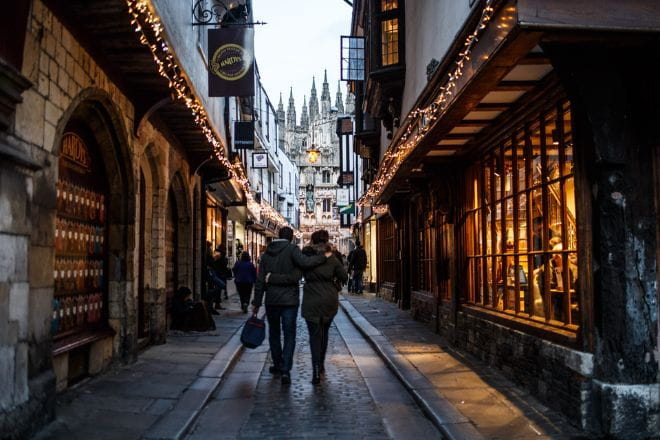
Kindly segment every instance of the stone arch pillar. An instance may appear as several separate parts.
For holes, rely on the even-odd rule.
[[[176,209],[177,218],[176,231],[176,238],[177,242],[175,247],[176,259],[177,286],[186,286],[190,288],[192,285],[192,231],[191,201],[190,190],[180,172],[176,172],[171,180],[168,196],[174,197],[173,205]],[[172,202],[168,199],[168,203]]]

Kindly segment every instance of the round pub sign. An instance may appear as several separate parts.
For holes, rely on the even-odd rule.
[[[250,69],[252,62],[251,53],[239,44],[231,43],[219,46],[213,54],[211,61],[211,69],[212,73],[227,81],[236,81],[244,77]]]

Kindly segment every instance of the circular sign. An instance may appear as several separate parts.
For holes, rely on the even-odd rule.
[[[220,46],[213,54],[211,61],[211,69],[214,74],[227,81],[235,81],[241,79],[250,69],[252,62],[251,54],[244,48],[237,44],[231,43]]]

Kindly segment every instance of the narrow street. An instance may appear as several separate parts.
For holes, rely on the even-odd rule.
[[[660,143],[658,139],[660,0],[12,0],[0,15],[0,440],[51,439],[431,439],[502,440],[579,439],[658,440],[660,431]],[[290,385],[271,372],[269,343],[247,350],[240,341],[251,300],[274,307],[290,327],[299,284],[304,278],[304,315],[312,327],[313,367],[307,325],[298,309],[296,347]],[[319,385],[317,341],[329,336],[326,373]],[[314,331],[333,318],[329,332]]]
[[[99,439],[164,438],[210,439],[259,438],[271,439],[292,438],[356,438],[373,439],[442,438],[438,430],[417,406],[409,393],[374,351],[343,311],[339,312],[331,328],[325,379],[318,387],[311,384],[311,362],[305,321],[298,316],[296,348],[291,385],[282,385],[279,376],[269,373],[270,359],[268,341],[256,349],[243,351],[227,364],[228,370],[216,386],[207,402],[201,402],[201,412],[180,414],[200,403],[191,392],[208,372],[218,348],[231,346],[245,317],[239,310],[237,296],[233,294],[225,304],[229,306],[216,321],[219,327],[215,332],[169,335],[167,344],[150,348],[139,356],[138,362],[77,386],[59,398],[57,420],[39,435],[38,439],[65,439],[91,437]]]

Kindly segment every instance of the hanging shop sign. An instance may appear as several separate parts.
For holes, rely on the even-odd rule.
[[[208,29],[209,90],[209,97],[237,96],[254,96],[254,30],[249,28],[227,28],[225,29]]]
[[[354,176],[353,171],[343,171],[340,173],[338,185],[353,185],[354,183]]]
[[[340,188],[336,190],[337,204],[340,208],[340,209],[345,206],[349,205],[350,201],[350,192],[348,188]]]
[[[252,168],[255,169],[263,169],[268,168],[268,153],[253,153],[252,156]]]
[[[353,123],[351,118],[341,118],[343,119],[338,119],[337,123],[338,127],[338,134],[342,135],[346,135],[354,133],[353,132]]]
[[[254,149],[254,121],[234,121],[234,150],[247,149],[251,150]]]

